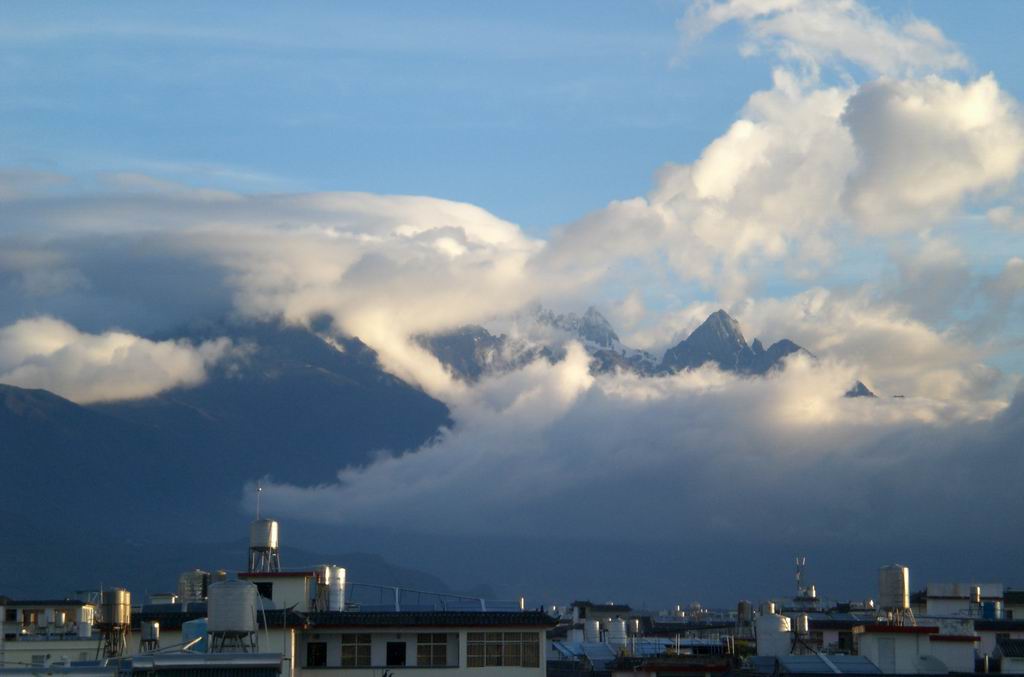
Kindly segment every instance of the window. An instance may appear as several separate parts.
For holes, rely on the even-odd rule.
[[[447,634],[441,633],[420,633],[417,637],[417,666],[423,667],[428,666],[447,666],[447,646],[448,638]]]
[[[269,600],[273,598],[273,582],[257,582],[255,584],[259,595],[264,598]]]
[[[326,642],[308,642],[307,645],[306,667],[325,667],[327,663],[327,646]]]
[[[535,632],[480,632],[467,634],[467,667],[504,666],[540,667],[539,647],[539,634]]]
[[[386,646],[386,666],[406,666],[406,642],[401,641],[399,642],[388,642]]]
[[[368,634],[343,634],[341,637],[341,667],[370,667],[371,663],[371,636]]]
[[[5,620],[8,622],[15,622],[17,617],[17,610],[12,608],[8,608],[5,612]]]

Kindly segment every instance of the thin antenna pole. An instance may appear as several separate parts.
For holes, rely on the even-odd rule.
[[[256,516],[256,520],[260,520],[260,502],[262,490],[262,486],[258,483],[257,488]]]

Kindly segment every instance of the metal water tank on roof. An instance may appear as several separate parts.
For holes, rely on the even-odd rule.
[[[255,633],[257,628],[256,610],[258,593],[256,586],[246,581],[230,580],[210,584],[208,591],[208,631],[212,634],[222,633],[228,635]]]
[[[790,655],[792,648],[791,624],[789,618],[775,614],[765,614],[758,617],[755,623],[757,655],[762,656],[772,656],[777,657]]]
[[[906,566],[895,564],[881,567],[879,575],[879,606],[884,610],[904,610],[910,608],[909,589],[909,570]]]
[[[100,616],[98,625],[109,628],[118,627],[126,627],[130,625],[130,594],[126,589],[114,588],[102,592],[100,606]]]
[[[626,647],[628,640],[626,628],[626,621],[620,618],[615,618],[608,622],[607,639],[607,643],[614,647],[622,648]]]
[[[329,583],[328,609],[332,611],[344,611],[345,605],[346,569],[336,565],[333,569]]]
[[[769,601],[761,603],[760,608],[760,615],[771,615],[775,613],[776,608],[774,602]]]
[[[266,550],[274,550],[278,549],[278,524],[275,520],[267,519],[260,519],[252,522],[250,526],[250,548]]]
[[[587,642],[600,642],[600,624],[598,620],[594,619],[586,619],[584,622],[584,640]]]
[[[159,641],[160,637],[160,625],[158,621],[143,621],[140,626],[141,634],[141,638],[144,642],[151,641]]]
[[[744,600],[740,600],[737,605],[737,620],[740,624],[749,625],[753,619],[753,608],[751,602]]]

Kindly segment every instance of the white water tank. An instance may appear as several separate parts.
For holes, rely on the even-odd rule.
[[[884,610],[904,610],[910,607],[909,595],[909,570],[907,566],[896,564],[881,567],[879,575],[879,606]]]
[[[208,591],[208,630],[211,634],[240,635],[257,632],[257,620],[256,613],[258,592],[256,587],[248,582],[237,580],[230,580],[210,584]]]
[[[809,634],[809,618],[807,614],[801,614],[795,617],[795,632],[799,635],[805,637]]]
[[[86,639],[91,638],[93,625],[91,621],[78,621],[77,626],[78,633],[78,637]]]
[[[755,624],[757,652],[758,656],[772,656],[777,657],[790,655],[792,646],[791,624],[789,618],[776,614],[765,614],[758,617]]]
[[[622,648],[626,647],[628,639],[626,629],[626,621],[620,618],[615,618],[608,622],[607,637],[607,643],[612,646]]]
[[[771,615],[775,613],[775,603],[770,601],[768,602],[763,602],[760,606],[760,615],[764,616]]]
[[[344,611],[345,605],[346,569],[335,565],[332,569],[329,584],[328,608],[332,611]]]
[[[592,643],[600,642],[600,624],[598,620],[594,619],[588,619],[584,621],[584,640],[587,642],[594,642]]]

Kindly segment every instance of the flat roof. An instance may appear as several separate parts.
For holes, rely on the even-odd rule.
[[[504,611],[482,612],[451,611],[373,612],[342,611],[313,612],[306,616],[312,628],[343,628],[358,627],[362,628],[421,627],[457,627],[464,628],[487,627],[521,627],[544,628],[555,627],[557,620],[541,611]]]

